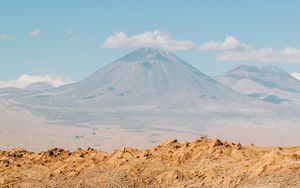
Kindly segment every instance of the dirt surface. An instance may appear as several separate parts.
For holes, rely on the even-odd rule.
[[[21,108],[15,107],[14,102],[0,99],[0,150],[8,150],[11,148],[21,148],[32,151],[38,152],[52,148],[58,147],[70,150],[74,150],[78,147],[85,148],[89,147],[102,150],[107,152],[111,152],[116,148],[122,148],[128,146],[143,149],[153,147],[161,143],[169,138],[175,138],[179,140],[191,141],[205,134],[196,134],[194,130],[189,132],[185,126],[175,126],[172,121],[169,126],[167,123],[163,124],[159,124],[148,129],[141,129],[137,127],[126,128],[116,124],[91,124],[87,126],[80,126],[60,124],[59,122],[52,122],[43,117],[38,116]],[[187,125],[179,120],[176,122],[181,125]]]
[[[119,187],[300,187],[300,147],[283,147],[263,148],[252,145],[244,146],[237,144],[209,139],[204,137],[192,142],[180,143],[175,140],[171,140],[149,150],[140,150],[129,148],[125,148],[116,150],[112,153],[107,153],[89,148],[85,150],[79,149],[72,152],[57,148],[43,152],[35,153],[19,149],[15,149],[7,151],[0,151],[0,187]]]

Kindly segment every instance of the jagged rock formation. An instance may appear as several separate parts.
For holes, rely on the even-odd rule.
[[[86,150],[79,149],[73,152],[68,151],[56,148],[45,152],[36,153],[20,150],[0,151],[0,187],[300,187],[300,147],[286,147],[264,148],[251,145],[245,147],[237,144],[204,138],[201,138],[191,143],[180,143],[175,140],[171,140],[149,150],[141,150],[129,148],[125,148],[117,150],[110,154],[89,148]]]

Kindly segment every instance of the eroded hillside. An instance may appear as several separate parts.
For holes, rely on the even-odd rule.
[[[300,147],[288,147],[264,148],[251,145],[245,147],[237,144],[204,138],[202,138],[190,143],[180,143],[175,140],[168,141],[158,146],[148,150],[142,150],[127,148],[116,150],[111,154],[96,150],[90,148],[86,150],[79,149],[73,152],[68,151],[56,148],[45,152],[35,153],[18,149],[0,152],[0,187],[300,187]]]

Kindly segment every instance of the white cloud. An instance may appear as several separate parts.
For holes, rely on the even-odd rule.
[[[155,31],[150,31],[139,34],[129,37],[124,33],[122,32],[118,32],[108,37],[105,42],[100,45],[103,48],[113,48],[134,47],[150,47],[159,48],[171,51],[180,51],[194,49],[195,45],[192,41],[188,40],[178,40],[172,39],[170,35],[168,33],[159,31],[160,30],[153,30]]]
[[[46,82],[56,87],[67,84],[72,82],[70,79],[58,76],[42,75],[29,75],[26,74],[22,75],[17,79],[16,80],[0,81],[0,88],[10,87],[23,88],[33,83],[40,82]]]
[[[300,63],[300,49],[288,47],[288,48],[281,49],[265,48],[251,50],[239,51],[233,51],[221,53],[216,56],[216,59],[220,61],[244,61],[253,62],[274,63]]]
[[[29,37],[36,37],[40,35],[41,31],[41,29],[37,28],[33,30],[29,33]]]
[[[74,34],[72,30],[68,30],[65,34],[66,39],[68,43],[74,43],[76,40],[74,36]]]
[[[251,49],[251,46],[245,43],[243,43],[238,40],[233,36],[227,36],[224,41],[225,42],[220,42],[210,41],[200,46],[200,50],[211,51],[220,51],[237,50],[246,50]]]
[[[248,62],[277,63],[300,63],[300,48],[287,47],[282,49],[267,48],[263,48],[257,49],[246,43],[241,43],[239,40],[232,36],[227,36],[224,42],[217,42],[211,41],[204,44],[200,46],[200,50],[210,51],[214,51],[216,54],[216,60],[221,61],[231,61]]]
[[[0,40],[13,40],[15,37],[11,35],[5,34],[1,34],[0,32]]]
[[[297,79],[300,80],[300,73],[296,72],[292,72],[294,73],[291,73],[291,77],[292,76]]]

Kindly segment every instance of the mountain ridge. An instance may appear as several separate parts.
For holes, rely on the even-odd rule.
[[[234,90],[243,94],[245,94],[264,101],[276,104],[287,103],[295,103],[300,104],[300,81],[295,78],[285,71],[275,66],[267,66],[259,67],[244,65],[238,67],[229,71],[222,75],[213,77],[221,83],[230,87]]]
[[[54,86],[46,82],[36,82],[31,84],[30,84],[23,88],[22,89],[22,90],[29,91],[40,91],[49,90],[55,88]]]
[[[49,96],[48,100],[53,100],[48,104],[66,104],[65,100],[69,100],[69,103],[92,106],[118,106],[139,105],[184,106],[194,106],[216,101],[243,103],[251,99],[237,93],[225,86],[224,86],[173,54],[167,51],[151,48],[140,48],[99,69],[89,76],[79,82],[60,87],[52,91],[37,94],[24,98],[31,102],[35,102],[35,96],[41,95],[45,96]],[[43,102],[37,97],[36,102]]]
[[[167,141],[155,147],[149,149],[143,150],[132,148],[125,148],[117,149],[111,153],[104,152],[90,148],[84,149],[79,148],[71,152],[63,149],[57,148],[37,153],[30,152],[20,149],[15,149],[7,151],[0,151],[0,186],[7,187],[27,186],[30,187],[300,187],[300,181],[299,163],[300,157],[300,147],[277,147],[269,148],[256,146],[252,144],[247,146],[242,146],[241,144],[202,137],[192,142],[187,142],[181,143],[173,139]]]

